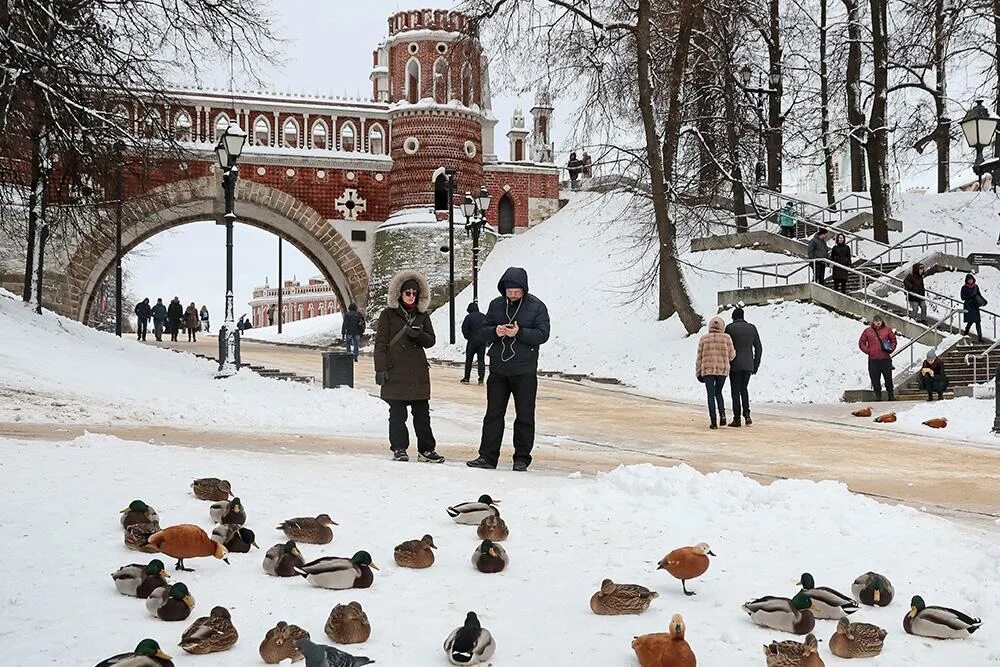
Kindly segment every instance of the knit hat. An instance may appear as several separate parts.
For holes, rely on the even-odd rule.
[[[420,286],[418,281],[412,278],[407,280],[402,284],[400,292],[401,293],[411,289],[416,291],[419,296],[420,290]]]
[[[925,358],[929,361],[934,361],[937,357],[936,351],[934,349],[930,349],[927,353]]]

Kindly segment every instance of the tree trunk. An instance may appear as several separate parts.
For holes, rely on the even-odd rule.
[[[874,64],[872,106],[868,129],[868,152],[869,172],[873,219],[873,239],[884,243],[888,243],[888,220],[891,215],[891,197],[888,173],[888,139],[887,114],[888,76],[887,0],[871,0],[872,48]]]
[[[1000,110],[1000,0],[993,0],[993,19],[995,35],[995,42],[994,46],[995,54],[995,59],[994,63],[996,80],[995,104],[994,109]],[[994,155],[1000,158],[1000,133],[997,133],[994,146]],[[994,176],[993,186],[995,190],[999,185]]]
[[[696,123],[700,134],[703,140],[698,142],[698,193],[703,196],[715,194],[720,182],[720,174],[715,157],[718,151],[715,120],[715,101],[711,93],[712,89],[711,73],[708,67],[699,67],[694,70],[691,89],[697,100],[697,116]]]
[[[769,0],[770,13],[769,24],[769,74],[777,74],[777,83],[771,82],[768,87],[772,92],[768,96],[768,125],[766,137],[768,187],[774,191],[781,191],[783,178],[782,171],[783,132],[782,99],[783,90],[781,32],[779,6],[779,0]]]
[[[833,206],[835,199],[835,179],[833,163],[833,155],[831,146],[829,109],[830,103],[827,46],[828,18],[828,0],[820,0],[819,49],[819,67],[821,107],[821,137],[824,167],[825,183],[828,205]]]
[[[43,166],[45,157],[42,153],[42,112],[36,108],[30,141],[30,180],[28,198],[28,216],[25,267],[23,281],[22,300],[29,304],[32,299],[32,289],[35,276],[35,255],[37,240],[37,227],[44,195],[44,181]]]
[[[680,89],[687,57],[695,11],[700,11],[700,0],[682,1],[676,51],[671,70],[667,97],[670,101],[667,116],[664,139],[665,152],[661,154],[661,143],[657,132],[651,79],[650,34],[651,0],[638,0],[637,8],[638,22],[636,33],[637,71],[639,103],[646,143],[647,158],[650,168],[650,178],[654,215],[660,247],[658,254],[659,300],[659,319],[663,320],[677,314],[688,333],[695,333],[701,328],[702,318],[694,309],[677,258],[676,229],[669,216],[669,205],[666,193],[666,176],[672,174],[680,128]],[[672,168],[669,173],[664,171],[665,164]]]
[[[849,143],[851,174],[851,190],[855,192],[865,191],[867,187],[865,174],[866,126],[861,100],[862,96],[861,85],[862,51],[861,53],[862,28],[860,24],[860,11],[859,0],[842,0],[848,13],[848,53],[845,85],[847,101],[847,118],[849,126]]]
[[[938,193],[948,192],[950,188],[950,148],[951,138],[950,129],[951,123],[947,110],[947,67],[948,53],[945,6],[944,0],[934,0],[934,42],[935,88],[934,97],[937,126],[935,130],[935,138],[937,154]]]
[[[37,304],[37,311],[40,315],[42,311],[43,274],[44,247],[48,236],[48,228],[46,220],[46,189],[49,169],[48,142],[44,130],[33,144],[32,173],[32,188],[29,197],[29,244],[28,255],[32,262],[26,266],[24,300],[27,304],[34,300]]]
[[[736,69],[733,65],[732,52],[732,40],[725,36],[725,44],[720,44],[720,50],[725,59],[721,72],[725,120],[726,146],[731,166],[733,205],[737,232],[746,232],[748,228],[746,196],[746,189],[742,173],[739,136],[737,129],[739,114],[737,107],[737,91],[733,75]]]

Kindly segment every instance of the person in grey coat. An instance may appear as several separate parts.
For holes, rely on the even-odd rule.
[[[826,243],[828,232],[824,229],[819,229],[813,236],[808,244],[807,257],[811,260],[817,259],[826,260],[829,256],[829,249]],[[814,281],[820,284],[823,284],[825,277],[826,266],[825,262],[814,262]]]
[[[757,373],[761,362],[762,346],[757,328],[752,324],[745,321],[743,308],[737,307],[732,314],[732,321],[724,330],[731,338],[736,351],[736,356],[730,364],[730,381],[733,410],[733,417],[728,426],[741,427],[741,420],[748,426],[752,424],[749,407],[748,386],[751,376]]]

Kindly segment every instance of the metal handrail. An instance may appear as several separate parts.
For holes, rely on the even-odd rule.
[[[973,369],[973,384],[978,384],[978,368],[977,359],[984,358],[986,363],[987,373],[985,380],[989,379],[988,375],[990,362],[990,356],[1000,345],[1000,340],[998,340],[985,350],[978,354],[966,354],[964,357],[964,361],[966,365],[970,365],[970,358]]]
[[[892,257],[888,257],[884,262],[879,260],[884,256],[891,254],[892,251],[897,250],[901,251],[905,249],[914,248],[920,248],[925,250],[931,247],[940,245],[944,245],[944,252],[947,252],[949,245],[953,243],[957,246],[957,255],[961,255],[963,251],[963,240],[960,238],[942,234],[936,232],[925,230],[918,230],[907,237],[888,247],[878,255],[867,259],[857,266],[865,266],[869,264],[890,262]],[[904,246],[907,242],[922,234],[925,239],[924,243],[918,243]],[[944,240],[931,243],[927,238],[931,236],[934,236]],[[900,259],[902,262],[902,254],[900,254]]]
[[[942,317],[935,322],[929,325],[917,336],[911,339],[903,346],[893,351],[890,356],[894,359],[906,349],[910,349],[910,362],[907,368],[911,368],[916,364],[913,356],[914,350],[914,345],[928,334],[932,332],[938,332],[940,336],[939,330],[946,321],[950,320],[959,313],[965,313],[964,308],[952,308]],[[953,328],[954,324],[948,324]]]

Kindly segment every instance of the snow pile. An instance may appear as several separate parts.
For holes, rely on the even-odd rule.
[[[214,379],[217,363],[140,344],[132,338],[119,339],[49,312],[38,317],[11,294],[0,289],[0,421],[49,422],[87,424],[133,424],[152,423],[194,428],[305,430],[337,434],[382,432],[385,416],[383,403],[364,392],[345,388],[330,390],[264,378],[245,371],[223,381]]]
[[[199,662],[175,646],[187,622],[167,623],[149,616],[142,601],[117,594],[109,574],[122,565],[150,558],[124,548],[117,510],[136,497],[154,505],[164,525],[189,522],[211,529],[207,503],[193,499],[188,486],[193,476],[216,475],[229,479],[243,502],[261,551],[230,555],[231,566],[212,559],[187,560],[196,572],[170,574],[187,584],[196,603],[191,620],[222,604],[230,610],[241,639],[230,652],[215,654],[209,662],[218,667],[242,667],[260,662],[256,651],[265,632],[281,619],[305,627],[316,641],[330,643],[322,630],[332,606],[357,599],[373,625],[369,642],[342,648],[389,666],[429,667],[444,664],[442,640],[473,609],[497,640],[496,665],[633,665],[630,643],[635,634],[664,631],[672,613],[682,612],[700,665],[760,666],[762,644],[791,636],[753,626],[739,605],[760,595],[792,595],[801,572],[812,572],[818,584],[849,592],[854,578],[870,569],[884,573],[895,583],[897,600],[888,608],[863,608],[852,618],[888,629],[884,653],[871,665],[985,665],[1000,659],[993,621],[1000,616],[1000,547],[988,537],[910,508],[879,504],[832,482],[777,481],[766,487],[732,471],[703,475],[687,467],[626,466],[596,477],[470,471],[462,466],[408,466],[370,457],[327,454],[243,452],[159,446],[88,434],[69,443],[0,441],[0,458],[10,479],[29,480],[0,507],[0,536],[10,563],[34,563],[41,554],[56,554],[61,571],[73,573],[72,604],[68,604],[66,576],[7,576],[4,582],[5,662],[18,665],[63,662],[91,665],[152,636],[182,664]],[[341,591],[315,589],[302,580],[270,578],[261,571],[263,551],[287,538],[272,528],[285,518],[328,512],[340,525],[330,546],[300,545],[306,559],[368,550],[380,568],[370,589]],[[453,524],[444,508],[486,492],[499,499],[511,536],[504,544],[511,561],[506,572],[485,576],[468,562],[477,542],[474,527]],[[903,634],[901,621],[913,594],[985,618],[984,628],[967,640],[930,641]],[[587,603],[604,578],[648,586],[660,594],[642,616],[603,617],[592,614]],[[684,597],[680,583],[655,566],[669,549],[705,540],[717,555],[706,575],[688,584],[698,595]],[[405,570],[392,563],[394,545],[430,532],[439,548],[429,570]],[[834,621],[818,621],[816,632],[826,664]],[[134,468],[141,461],[169,461],[169,468],[152,477]],[[40,641],[36,630],[43,627],[73,627],[73,632],[49,633]]]
[[[246,329],[241,336],[245,339],[270,342],[302,344],[308,345],[329,346],[340,343],[342,326],[342,316],[339,312],[282,324],[282,333],[279,334],[277,325],[267,327]]]
[[[995,401],[991,398],[987,400],[964,397],[945,401],[919,402],[902,411],[897,411],[898,420],[895,424],[882,427],[888,430],[899,429],[936,438],[1000,446],[1000,437],[992,433],[995,415]],[[926,420],[943,417],[949,421],[945,429],[932,429],[923,425]]]

